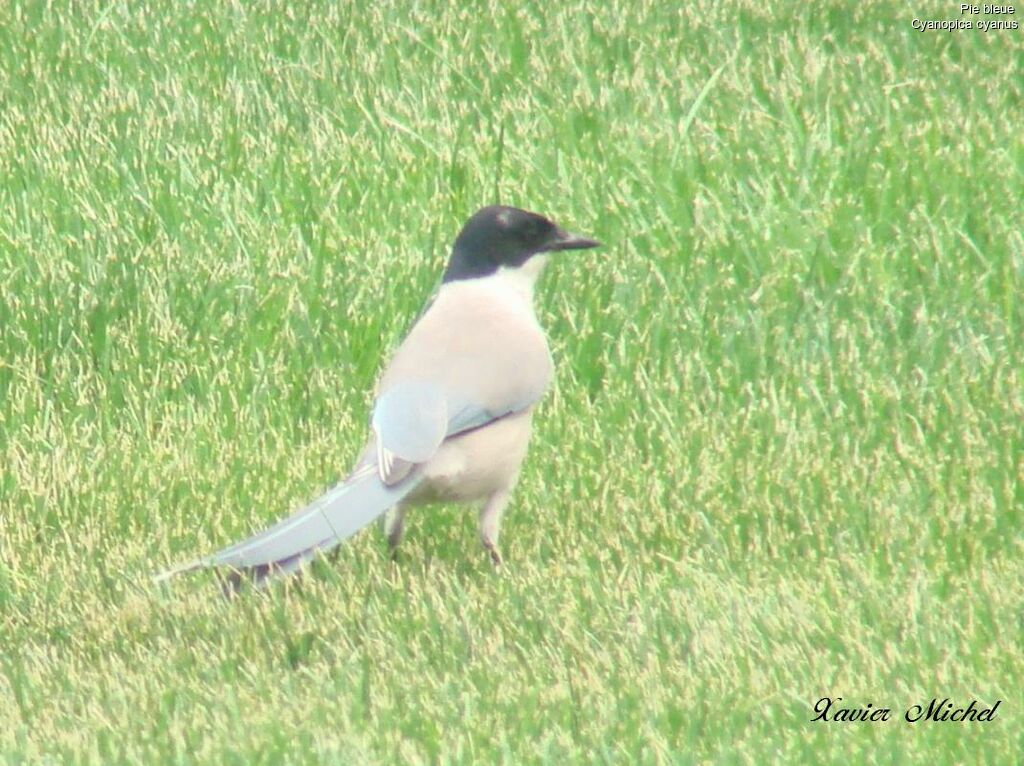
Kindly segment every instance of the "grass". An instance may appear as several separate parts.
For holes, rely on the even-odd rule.
[[[516,11],[438,3],[13,3],[0,5],[0,762],[14,763],[1012,763],[1022,750],[1024,586],[1024,243],[1023,32],[915,32],[911,18],[954,18],[953,4],[748,2],[520,4]],[[204,575],[154,589],[150,573],[261,528],[338,478],[361,446],[377,366],[419,313],[462,219],[495,199],[539,210],[609,246],[553,264],[536,299],[558,368],[503,535],[506,569],[495,575],[477,545],[473,514],[452,508],[414,514],[401,563],[392,567],[379,536],[365,532],[300,585],[225,603]],[[935,697],[1002,705],[991,724],[904,723],[902,710]],[[811,723],[813,704],[824,695],[895,710],[890,723]]]

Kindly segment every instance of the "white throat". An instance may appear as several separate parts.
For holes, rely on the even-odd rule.
[[[438,294],[439,299],[445,296],[467,295],[486,296],[485,300],[507,305],[512,304],[520,307],[533,315],[533,296],[535,283],[543,270],[548,256],[544,255],[535,255],[519,267],[499,267],[497,271],[487,276],[458,280],[443,284]]]
[[[492,280],[503,289],[517,294],[525,301],[532,305],[533,292],[537,280],[543,271],[548,259],[548,255],[536,255],[528,259],[521,267],[511,267],[501,266],[495,274],[483,279]]]

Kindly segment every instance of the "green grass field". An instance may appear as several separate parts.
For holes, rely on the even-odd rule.
[[[337,4],[124,2],[9,2],[0,7],[0,763],[877,763],[1015,763],[1024,751],[1024,132],[1024,30],[915,32],[912,18],[961,18],[956,3],[822,2],[638,2],[522,4],[516,11],[428,2]],[[608,244],[551,265],[536,299],[556,360],[556,382],[540,409],[532,450],[502,532],[506,568],[496,574],[477,544],[475,513],[449,507],[415,513],[397,566],[373,528],[302,582],[226,602],[205,573],[156,588],[150,574],[265,527],[339,478],[362,445],[377,366],[408,328],[434,287],[455,233],[475,207],[499,201],[541,211]],[[905,723],[901,711],[934,698],[1002,705],[991,723]],[[895,711],[887,723],[812,722],[812,705],[825,695]]]

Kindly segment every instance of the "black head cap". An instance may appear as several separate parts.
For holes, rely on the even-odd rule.
[[[597,241],[566,232],[544,216],[517,208],[504,206],[488,206],[480,209],[466,222],[455,241],[450,259],[443,277],[444,282],[488,276],[503,266],[515,268],[521,266],[534,255],[552,251],[591,248],[600,245]]]

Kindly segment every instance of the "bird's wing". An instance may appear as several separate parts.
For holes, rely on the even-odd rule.
[[[454,391],[449,401],[448,435],[452,436],[481,427],[509,415],[524,411],[535,404],[539,399],[543,389],[523,392],[519,397],[509,399],[502,403],[492,402],[489,407],[482,406],[470,398]]]
[[[503,401],[495,401],[493,395],[486,405],[463,390],[442,388],[437,382],[418,378],[396,383],[378,398],[373,411],[371,423],[375,438],[375,451],[378,474],[385,486],[392,486],[402,481],[419,465],[428,461],[446,438],[474,429],[532,406],[544,389],[521,391]]]
[[[416,465],[427,461],[436,451],[448,433],[448,417],[446,397],[442,388],[433,381],[416,378],[398,382],[378,397],[370,420],[375,439],[376,460],[379,478],[388,487],[403,480]]]

